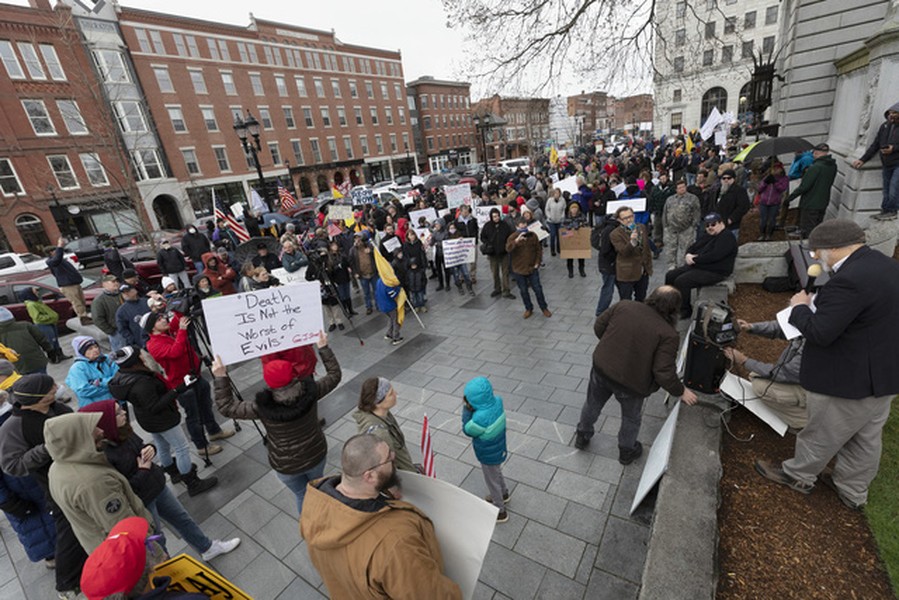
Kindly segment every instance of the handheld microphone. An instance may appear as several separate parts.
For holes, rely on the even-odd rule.
[[[817,278],[823,273],[823,267],[819,264],[815,263],[808,266],[807,272],[808,278],[804,290],[806,293],[811,294],[814,290],[815,283]]]

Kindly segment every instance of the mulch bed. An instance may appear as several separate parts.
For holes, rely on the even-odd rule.
[[[760,459],[781,461],[792,456],[796,437],[788,433],[783,439],[746,410],[739,408],[733,411],[729,426],[732,435],[724,434],[722,452],[721,504],[719,510],[719,569],[718,600],[775,598],[782,599],[858,599],[871,600],[895,598],[886,572],[878,555],[874,539],[863,514],[844,507],[833,491],[820,483],[808,497],[763,479],[753,468],[754,461]],[[791,294],[766,293],[759,285],[741,284],[730,300],[738,317],[751,322],[771,319],[776,312],[788,304]],[[742,333],[736,346],[750,356],[774,362],[786,343]]]

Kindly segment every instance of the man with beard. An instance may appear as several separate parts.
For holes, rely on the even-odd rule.
[[[432,522],[415,505],[385,496],[383,492],[399,484],[394,461],[395,455],[386,443],[372,434],[361,434],[350,438],[343,447],[341,459],[342,475],[327,477],[310,483],[300,521],[300,528],[311,559],[333,598],[402,598],[461,599],[460,587],[443,573],[442,557]]]
[[[721,215],[728,230],[739,240],[740,221],[752,206],[746,189],[736,183],[736,172],[732,169],[726,169],[721,175],[721,185],[715,211]]]

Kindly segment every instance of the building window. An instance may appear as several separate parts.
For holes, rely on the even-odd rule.
[[[202,71],[198,70],[188,70],[190,77],[194,90],[196,94],[207,94],[207,89]]]
[[[359,137],[361,152],[362,150],[362,156],[369,156],[370,152],[367,136],[364,135]]]
[[[60,62],[55,49],[52,45],[46,44],[40,44],[41,55],[43,56],[46,65],[52,79],[59,81],[65,81],[66,79],[65,73]]]
[[[354,107],[354,112],[356,125],[360,126],[363,125],[363,120],[362,111],[361,107]]]
[[[678,47],[684,46],[686,42],[686,32],[684,28],[682,28],[675,31],[675,46]]]
[[[377,126],[379,122],[378,123],[378,119],[377,108],[371,106],[370,111],[370,116],[372,124],[372,125]]]
[[[405,125],[406,123],[405,109],[402,107],[398,107],[398,115],[400,124]]]
[[[671,123],[670,128],[673,132],[675,131],[679,134],[682,130],[682,112],[672,112],[671,115]]]
[[[5,197],[14,196],[24,194],[24,190],[18,178],[11,161],[4,158],[0,160],[0,189]]]
[[[679,18],[685,17],[686,11],[686,1],[678,1],[675,6],[675,16]]]
[[[431,129],[432,125],[431,124],[431,117],[429,116],[425,116],[422,120],[422,125],[424,129]]]
[[[47,159],[56,178],[58,185],[61,190],[75,189],[80,188],[68,158],[66,155],[49,155]]]
[[[673,68],[675,73],[679,73],[683,72],[684,68],[684,56],[675,57],[674,62]]]
[[[736,17],[726,17],[724,23],[724,34],[729,34],[734,32],[736,27]]]
[[[765,25],[769,25],[776,24],[777,22],[779,7],[778,5],[774,5],[766,8],[765,19]]]
[[[161,92],[170,93],[175,91],[167,67],[163,66],[154,66],[153,69],[159,88]]]
[[[745,12],[744,23],[744,29],[751,29],[755,28],[756,24],[756,11]]]
[[[730,64],[733,60],[733,45],[727,45],[722,47],[722,64]]]
[[[132,160],[138,180],[158,179],[165,177],[156,149],[144,149],[142,150],[136,150],[132,152]]]
[[[314,138],[310,138],[310,142],[313,158],[314,163],[319,163],[323,162],[322,159],[321,150],[318,139]]]
[[[291,140],[291,145],[295,161],[297,165],[304,165],[304,159],[300,140],[293,139],[295,140]]]
[[[106,173],[96,153],[81,153],[79,156],[89,182],[95,187],[109,186],[109,182]]]
[[[142,107],[139,102],[133,101],[121,101],[113,104],[120,128],[123,133],[145,132],[148,130]]]
[[[332,137],[327,137],[327,143],[329,151],[330,160],[335,161],[339,160],[338,149],[336,139]]]
[[[222,71],[221,76],[222,81],[225,92],[228,95],[237,95],[237,92],[232,73],[228,72]]]
[[[701,123],[705,121],[714,108],[717,108],[720,113],[725,113],[727,109],[727,93],[725,89],[721,87],[715,87],[710,89],[703,95],[701,103]]]
[[[409,134],[407,133],[403,133],[402,135],[403,143],[403,147],[404,151],[408,152],[410,149],[409,138]]]
[[[318,78],[314,78],[313,80],[316,97],[323,98],[325,97],[325,94],[322,79]]]
[[[182,148],[181,151],[187,171],[190,175],[196,175],[200,174],[200,170],[195,151],[193,148]]]
[[[314,127],[314,123],[313,119],[312,110],[310,107],[303,107],[302,110],[303,110],[305,125],[310,128]]]
[[[0,57],[8,74],[11,79],[25,79],[25,75],[16,55],[12,44],[8,41],[2,40],[0,43]]]
[[[753,57],[754,45],[754,41],[752,40],[742,42],[741,54],[741,58],[745,59]]]
[[[349,83],[350,97],[353,98],[358,98],[358,88],[356,82],[350,79]]]
[[[134,30],[139,43],[140,51],[146,53],[152,53],[152,48],[150,45],[149,39],[147,35],[147,30],[139,28],[135,28]]]
[[[387,125],[393,125],[393,116],[392,109],[389,107],[385,107],[385,121]]]
[[[702,64],[704,66],[710,66],[713,64],[714,56],[714,50],[710,50],[703,51]]]
[[[261,76],[259,73],[250,73],[249,76],[254,95],[259,96],[263,96],[265,94]]]
[[[268,145],[269,151],[271,155],[273,164],[276,165],[280,165],[282,162],[278,142],[269,142]]]
[[[188,56],[186,47],[184,41],[183,35],[173,33],[172,36],[175,43],[176,48],[176,52],[179,56],[184,57]]]
[[[338,124],[342,127],[346,127],[347,125],[346,112],[344,107],[337,107]]]
[[[279,96],[284,97],[288,97],[288,92],[286,83],[285,79],[283,75],[274,75],[274,79],[276,86],[277,91]]]
[[[273,129],[273,124],[270,113],[268,107],[259,107],[258,109],[260,117],[259,120],[264,130],[269,130]]]
[[[348,159],[353,159],[353,151],[352,140],[350,136],[344,136],[343,141],[346,157]]]
[[[428,96],[425,94],[423,94],[419,96],[419,101],[421,109],[423,110],[428,108]]]
[[[282,107],[287,128],[291,129],[295,128],[295,121],[292,107],[286,106]]]
[[[224,40],[218,40],[219,52],[223,61],[229,62],[231,61],[231,57],[227,42]]]
[[[129,83],[131,80],[120,53],[112,50],[95,50],[92,55],[99,71],[104,82],[115,83]],[[166,69],[165,76],[168,77],[168,73],[166,67],[153,67],[154,72],[156,72],[157,80],[161,79],[157,69]],[[174,91],[169,80],[169,86],[165,89],[160,85],[161,91]]]
[[[320,107],[320,115],[323,122],[323,127],[331,127],[331,122],[329,113],[329,109],[326,107]]]
[[[373,85],[371,81],[366,81],[365,84],[366,93],[366,97],[369,99],[374,99]]]
[[[398,83],[394,83],[394,89],[395,99],[399,101],[403,100],[402,86]]]
[[[219,130],[216,119],[215,115],[214,108],[210,106],[201,107],[201,111],[207,131],[213,132]]]
[[[216,40],[211,38],[207,38],[207,45],[210,56],[213,60],[218,61],[220,60],[220,56],[217,45]]]
[[[188,131],[184,120],[182,110],[180,106],[168,106],[166,108],[174,131],[179,133]]]
[[[336,79],[331,79],[331,83],[332,93],[335,98],[341,98],[340,82]]]
[[[380,84],[380,88],[382,99],[387,100],[389,100],[388,87],[387,83],[385,82],[381,82]]]
[[[213,150],[216,161],[220,172],[231,172],[230,166],[227,155],[226,148],[223,146],[213,146]]]
[[[150,30],[149,32],[152,43],[156,54],[165,55],[166,51],[164,46],[160,32],[156,30]]]
[[[304,76],[295,76],[295,82],[297,89],[298,96],[303,97],[307,97],[307,91]]]
[[[763,39],[763,53],[769,56],[773,55],[775,46],[775,36],[768,36]]]
[[[77,103],[73,100],[56,100],[57,107],[63,119],[69,134],[74,135],[84,135],[89,133],[88,129],[85,123]]]
[[[391,153],[396,153],[398,149],[397,144],[397,138],[396,134],[392,133],[390,134],[389,135],[389,140],[391,148]]]
[[[705,39],[714,39],[715,35],[716,27],[716,21],[710,21],[705,24]]]
[[[37,80],[46,80],[46,76],[37,53],[33,45],[27,42],[18,42],[17,46],[21,55],[27,71],[31,78]]]
[[[673,91],[673,102],[681,102],[682,100],[682,90],[680,89],[676,89],[674,90]]]
[[[28,100],[22,100],[22,104],[36,135],[41,136],[49,136],[56,135],[56,131],[43,100],[30,99]]]
[[[375,134],[375,139],[376,155],[383,155],[384,152],[382,136],[381,134]]]

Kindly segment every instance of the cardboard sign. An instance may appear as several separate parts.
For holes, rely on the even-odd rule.
[[[445,267],[449,268],[474,262],[476,258],[475,251],[475,238],[458,238],[454,239],[448,239],[443,241],[443,250]]]
[[[540,223],[535,221],[528,226],[528,230],[535,234],[540,242],[541,241],[549,237],[549,233],[542,227]]]
[[[416,229],[419,225],[420,217],[425,217],[427,223],[430,224],[434,222],[438,217],[436,210],[432,207],[413,211],[409,211],[409,220],[411,225]]]
[[[319,282],[306,282],[202,300],[202,307],[209,329],[210,339],[214,353],[220,355],[226,365],[257,357],[277,351],[310,344],[318,339],[323,326],[320,286]]]
[[[634,198],[632,199],[608,201],[606,205],[606,214],[614,214],[620,207],[625,206],[631,208],[635,213],[646,211],[646,198]]]
[[[567,191],[572,195],[578,193],[577,176],[570,176],[563,179],[553,184],[553,189],[560,189],[562,192]]]
[[[587,259],[591,258],[591,251],[590,238],[592,229],[589,227],[582,227],[576,230],[566,229],[560,229],[560,258],[567,259],[582,258]]]
[[[365,204],[371,204],[375,203],[375,199],[370,189],[352,189],[350,193],[354,205]]]
[[[208,566],[185,554],[181,554],[156,566],[154,570],[154,576],[159,577],[163,576],[171,578],[168,590],[203,594],[212,598],[219,598],[233,600],[253,600],[253,597],[242,590],[213,570]]]
[[[449,186],[444,186],[444,192],[446,196],[448,208],[455,208],[465,204],[470,206],[472,202],[472,196],[470,184],[464,184]]]
[[[344,220],[350,218],[354,218],[354,215],[352,207],[348,205],[331,204],[328,208],[327,218],[331,220]]]

